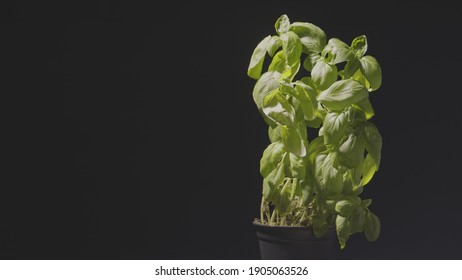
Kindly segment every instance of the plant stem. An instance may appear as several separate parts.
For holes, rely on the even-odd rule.
[[[270,221],[270,225],[273,225],[275,217],[276,217],[277,211],[278,210],[274,209],[272,214],[271,217]]]
[[[266,218],[269,223],[270,220],[270,214],[269,205],[266,205],[265,210]]]
[[[264,198],[263,196],[261,202],[260,217],[261,223],[264,224],[264,210],[265,212],[264,205]]]
[[[304,210],[299,220],[299,224],[302,225],[303,221],[304,223],[306,213]]]

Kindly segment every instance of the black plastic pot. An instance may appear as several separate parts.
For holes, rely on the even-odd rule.
[[[266,260],[277,259],[281,260],[286,259],[312,259],[310,260],[335,259],[338,257],[339,246],[337,240],[335,228],[330,228],[324,237],[317,238],[309,227],[270,226],[260,224],[254,221],[253,223],[256,228],[257,234],[259,241],[261,255],[261,259]]]

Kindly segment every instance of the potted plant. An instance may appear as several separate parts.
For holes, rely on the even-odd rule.
[[[254,221],[263,259],[334,258],[331,252],[337,247],[336,238],[342,250],[351,234],[363,232],[367,240],[374,241],[378,238],[381,226],[379,218],[370,211],[371,199],[363,199],[359,196],[380,166],[382,139],[377,127],[369,121],[375,114],[369,99],[370,94],[381,86],[381,69],[376,59],[366,54],[368,46],[366,36],[362,35],[353,39],[350,46],[336,38],[326,39],[326,34],[319,27],[307,22],[290,22],[286,15],[282,15],[275,23],[277,35],[265,37],[254,50],[248,69],[248,76],[257,80],[253,90],[253,98],[264,120],[269,126],[268,135],[271,142],[264,151],[260,163],[260,171],[263,181],[260,217]],[[272,58],[267,71],[261,74],[266,54]],[[308,128],[318,128],[317,135],[308,135]]]

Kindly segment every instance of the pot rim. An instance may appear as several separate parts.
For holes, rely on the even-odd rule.
[[[312,229],[312,227],[306,226],[286,226],[274,225],[262,224],[260,223],[256,220],[255,219],[252,223],[254,226],[266,228],[282,229],[299,230],[303,230]]]
[[[258,227],[266,228],[279,229],[298,230],[311,230],[314,228],[311,226],[286,226],[272,225],[262,224],[257,221],[259,220],[255,220],[251,223],[255,226]],[[332,225],[328,227],[329,230],[336,229],[335,225]]]

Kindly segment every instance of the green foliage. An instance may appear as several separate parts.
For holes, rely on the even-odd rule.
[[[281,132],[281,136],[283,143],[287,150],[288,151],[300,157],[304,157],[306,154],[306,143],[305,145],[306,140],[302,139],[301,133],[298,131],[297,127],[291,126],[282,125],[281,127],[280,125]]]
[[[290,27],[290,21],[287,15],[286,16],[285,14],[278,18],[278,19],[275,24],[275,28],[277,33],[280,35],[288,32],[288,31]]]
[[[340,142],[340,140],[344,137],[346,129],[347,129],[348,125],[347,111],[337,112],[331,111],[326,114],[325,118],[324,116],[323,129],[324,143],[334,145]]]
[[[258,44],[253,53],[251,59],[248,69],[247,73],[249,77],[256,79],[260,78],[262,67],[267,50],[268,44],[271,40],[271,36],[267,36]]]
[[[320,53],[326,45],[326,35],[323,30],[313,24],[305,22],[295,22],[291,24],[290,29],[292,31],[299,36],[302,46],[303,52],[307,54],[312,53]]]
[[[365,236],[368,241],[374,241],[379,237],[381,228],[381,223],[378,217],[374,214],[370,212],[368,212],[365,217],[364,232]]]
[[[302,51],[302,46],[300,40],[300,39],[294,32],[290,31],[280,35],[280,37],[282,41],[282,47],[285,54],[286,54],[287,62],[289,66],[293,66],[299,63],[300,58]]]
[[[282,45],[282,40],[277,36],[272,36],[267,45],[267,51],[269,55],[269,56],[273,57],[275,53]]]
[[[322,56],[324,57],[328,55],[330,53],[333,58],[333,63],[336,64],[343,62],[352,60],[354,58],[354,54],[350,47],[342,41],[336,38],[331,38],[325,48],[322,51]]]
[[[270,144],[263,153],[263,155],[260,162],[260,172],[262,176],[266,178],[272,171],[276,169],[278,165],[282,160],[286,152],[286,150],[284,146],[281,142],[277,141]]]
[[[338,76],[337,67],[328,63],[323,59],[319,59],[316,63],[312,69],[311,74],[312,78],[314,82],[320,90],[324,90],[328,88],[336,81]]]
[[[357,58],[361,58],[366,52],[368,47],[366,35],[362,35],[357,37],[352,41],[351,48]]]
[[[276,89],[265,96],[263,102],[263,113],[270,119],[274,122],[281,126],[293,126],[294,122],[295,115],[295,111],[293,107],[286,98],[284,94],[278,89]]]
[[[360,59],[359,58],[360,64],[360,70],[369,84],[370,85],[369,89],[370,91],[374,91],[378,89],[381,85],[382,81],[382,77],[381,68],[377,61],[374,57],[370,56],[365,56]]]
[[[330,227],[336,227],[339,244],[343,249],[351,234],[363,232],[367,240],[375,241],[380,233],[380,219],[369,210],[372,200],[359,198],[363,190],[379,169],[381,158],[382,138],[376,126],[369,122],[375,113],[369,99],[370,93],[378,89],[382,82],[381,69],[376,59],[367,54],[368,44],[365,34],[354,38],[350,46],[335,37],[327,40],[325,32],[315,25],[305,22],[291,23],[287,15],[282,15],[275,23],[276,34],[265,37],[257,46],[252,54],[247,76],[257,80],[253,92],[253,97],[258,109],[269,126],[268,135],[271,142],[264,152],[260,162],[260,172],[263,178],[261,223],[272,225],[309,226],[317,237],[323,236]],[[308,138],[307,127],[319,128],[318,134]],[[267,71],[262,71],[266,53],[271,58]],[[293,79],[299,73],[301,64],[306,71],[298,81]]]
[[[366,88],[358,82],[354,80],[343,80],[337,81],[328,88],[320,93],[317,99],[327,108],[331,110],[336,111],[342,110],[349,106],[361,101],[363,99],[368,97],[368,92]]]
[[[345,167],[351,169],[355,168],[364,161],[364,145],[362,139],[354,133],[351,133],[341,139],[338,149],[338,162]]]

